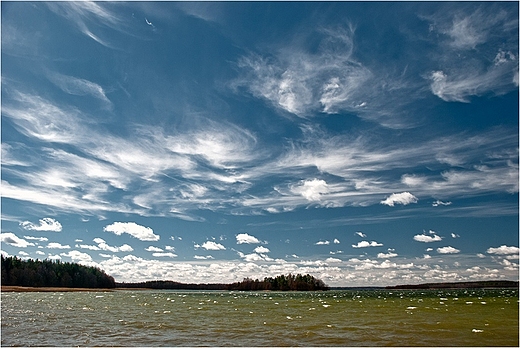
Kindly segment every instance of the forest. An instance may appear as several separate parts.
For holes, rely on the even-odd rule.
[[[246,278],[242,281],[229,284],[217,284],[213,283],[205,284],[191,284],[159,280],[134,283],[116,283],[117,288],[140,288],[163,289],[207,290],[226,290],[249,291],[271,290],[276,291],[308,291],[329,290],[329,288],[323,281],[308,274],[304,275],[299,274],[295,275],[290,274],[288,275],[282,275],[275,277],[266,277],[262,280]]]
[[[5,286],[53,287],[88,288],[115,288],[115,279],[108,275],[103,271],[98,268],[80,265],[76,263],[46,260],[41,261],[31,259],[25,260],[15,257],[5,257],[1,255],[1,284]]]

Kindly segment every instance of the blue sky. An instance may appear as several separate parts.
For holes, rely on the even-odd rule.
[[[470,280],[518,278],[518,93],[518,3],[312,2],[52,2],[2,2],[2,228],[2,254],[77,262],[100,267],[120,281],[168,279],[184,282],[225,282],[291,273],[311,273],[331,285],[351,286]]]

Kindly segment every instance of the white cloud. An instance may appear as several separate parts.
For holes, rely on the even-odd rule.
[[[246,233],[243,233],[236,235],[236,238],[237,244],[256,244],[261,243],[260,240],[259,240],[255,237]]]
[[[154,234],[151,228],[139,225],[134,222],[115,222],[112,224],[107,226],[102,229],[106,232],[111,232],[117,235],[121,235],[124,233],[130,234],[131,236],[136,238],[142,241],[156,241],[160,239],[159,235]]]
[[[48,238],[46,237],[38,237],[28,236],[24,236],[25,239],[30,240],[35,240],[40,242],[44,242],[48,241]]]
[[[1,241],[3,243],[4,243],[17,247],[21,248],[25,248],[29,246],[34,246],[34,243],[28,242],[24,239],[17,237],[14,233],[10,232],[0,233]]]
[[[330,243],[330,241],[326,240],[324,241],[319,241],[314,244],[316,245],[329,245]]]
[[[451,203],[453,202],[449,201],[444,202],[440,200],[436,200],[436,201],[432,203],[433,208],[434,207],[441,206],[441,205],[443,206],[447,206],[453,204]]]
[[[199,247],[201,247],[207,250],[226,250],[226,249],[222,244],[211,241],[206,241]]]
[[[150,246],[144,249],[147,251],[152,252],[162,252],[164,251],[160,248],[154,246]]]
[[[389,252],[387,253],[378,253],[377,257],[380,258],[390,258],[397,257],[398,255],[397,253]]]
[[[52,218],[50,218],[46,217],[39,220],[39,224],[37,225],[29,221],[25,221],[20,223],[20,226],[26,230],[43,231],[61,232],[62,230],[62,226],[60,222]]]
[[[122,244],[124,245],[118,247],[109,245],[101,238],[94,238],[93,241],[98,245],[88,245],[80,244],[75,246],[78,248],[92,250],[97,251],[101,250],[115,252],[128,252],[133,251],[133,249],[130,245],[126,244]]]
[[[354,245],[351,246],[354,248],[359,248],[372,247],[376,247],[383,246],[383,244],[375,241],[367,242],[369,241],[361,241]]]
[[[69,257],[71,258],[73,262],[86,263],[92,262],[92,258],[89,254],[81,252],[76,250],[72,250],[67,253],[61,253],[60,255],[65,257]]]
[[[254,249],[255,254],[256,253],[261,254],[269,253],[270,251],[269,249],[263,246],[259,246]]]
[[[437,248],[437,252],[441,254],[452,254],[459,253],[460,251],[460,250],[450,246],[445,246],[447,247],[443,247]]]
[[[495,248],[492,247],[488,248],[486,252],[490,254],[503,255],[515,254],[519,254],[520,250],[519,247],[502,245],[502,246]]]
[[[151,256],[158,257],[165,257],[176,258],[177,256],[176,254],[169,252],[155,252],[151,254],[153,255]]]
[[[210,255],[206,256],[195,255],[194,258],[194,259],[199,260],[215,259],[214,258],[214,257]]]
[[[338,239],[334,239],[333,243],[336,244],[340,244],[340,241]]]
[[[459,238],[460,236],[460,235],[453,233],[451,233],[451,237],[454,238]]]
[[[57,73],[48,73],[48,79],[66,93],[80,96],[89,95],[100,100],[107,106],[111,106],[111,103],[107,97],[106,97],[104,89],[99,85],[88,80],[74,77]]]
[[[301,181],[299,185],[291,186],[290,190],[295,194],[299,194],[309,201],[320,201],[323,194],[329,193],[329,189],[327,183],[323,180],[318,179],[309,180]]]
[[[358,231],[359,232],[354,233],[360,237],[365,238],[367,237],[367,235],[363,233]]]
[[[442,239],[442,237],[438,236],[434,231],[430,231],[430,235],[422,234],[415,235],[413,238],[415,241],[427,243],[441,241]]]
[[[70,246],[68,245],[62,245],[61,243],[55,242],[50,242],[49,244],[48,242],[47,248],[52,249],[70,249]]]
[[[393,207],[395,204],[399,204],[406,205],[413,203],[417,203],[418,199],[414,195],[409,192],[404,192],[400,193],[394,193],[388,197],[384,200],[383,200],[379,203]]]
[[[319,111],[327,113],[336,113],[342,110],[354,110],[361,105],[366,105],[367,94],[362,92],[367,88],[362,88],[372,77],[372,72],[352,58],[354,28],[351,26],[317,30],[314,34],[322,37],[322,42],[317,52],[310,53],[303,49],[289,45],[279,51],[273,59],[268,59],[258,56],[243,57],[240,61],[238,66],[244,69],[244,76],[236,85],[245,86],[255,96],[269,101],[276,107],[301,117],[310,117],[312,112]]]
[[[61,260],[62,259],[60,255],[55,255],[49,254],[47,258],[47,259],[55,261]]]
[[[325,262],[328,263],[342,263],[342,260],[338,258],[328,257],[330,258],[325,259]]]

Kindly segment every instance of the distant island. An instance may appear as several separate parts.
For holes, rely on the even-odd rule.
[[[308,274],[304,275],[299,274],[295,275],[290,274],[288,275],[282,275],[275,277],[266,277],[262,280],[246,278],[242,281],[229,284],[217,284],[213,283],[203,284],[189,284],[170,281],[159,280],[134,283],[116,283],[117,288],[141,288],[160,289],[193,290],[223,290],[246,291],[261,291],[265,290],[278,291],[324,291],[330,289],[323,281]]]
[[[384,289],[408,290],[419,289],[459,289],[463,288],[468,289],[498,288],[519,288],[519,281],[497,280],[494,281],[481,281],[459,282],[451,282],[429,283],[405,285],[388,286]]]

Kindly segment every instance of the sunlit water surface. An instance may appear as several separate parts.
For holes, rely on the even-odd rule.
[[[519,346],[519,307],[518,290],[377,291],[279,292],[212,292],[190,291],[149,291],[23,293],[1,293],[1,346],[384,346]]]

